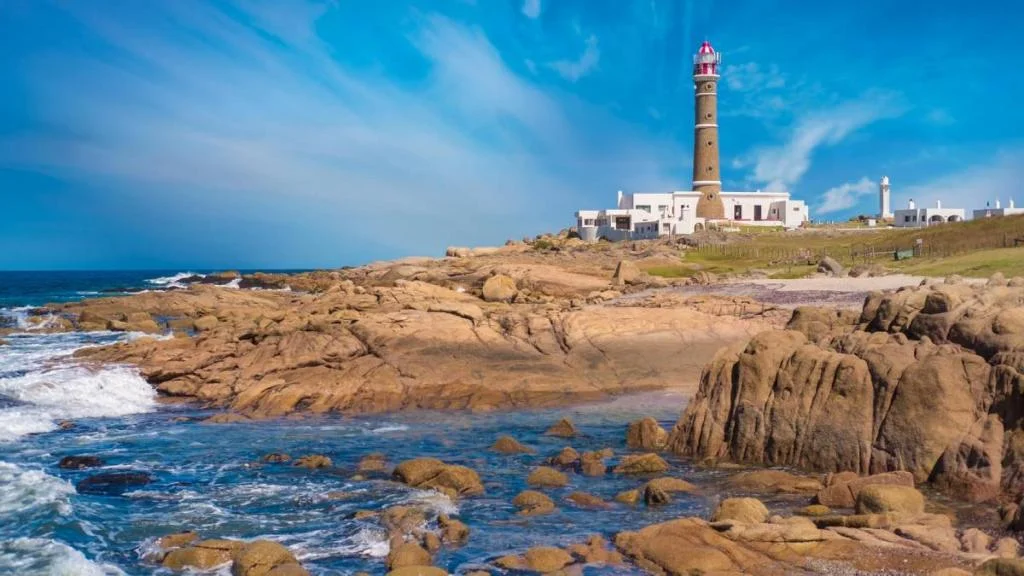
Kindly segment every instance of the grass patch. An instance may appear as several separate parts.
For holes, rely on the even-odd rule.
[[[643,270],[648,274],[664,278],[678,278],[691,277],[695,271],[695,267],[683,264],[677,265],[664,265],[648,267]]]
[[[986,278],[997,272],[1001,272],[1007,277],[1024,276],[1024,247],[985,250],[941,258],[912,259],[892,263],[891,266],[909,274],[932,276],[946,276],[954,274],[970,277]]]
[[[807,266],[793,266],[778,270],[769,274],[769,279],[793,279],[804,278],[809,276],[817,271],[817,267],[813,265]]]

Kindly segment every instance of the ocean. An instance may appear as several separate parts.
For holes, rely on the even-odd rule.
[[[194,271],[116,272],[0,273],[0,328],[7,327],[0,349],[0,574],[43,575],[173,574],[145,558],[159,536],[192,529],[205,538],[272,539],[287,545],[313,575],[386,574],[387,537],[376,519],[356,517],[356,513],[408,502],[423,505],[433,514],[457,515],[472,530],[468,544],[439,551],[434,563],[455,574],[486,566],[498,557],[538,545],[569,545],[596,533],[611,539],[616,532],[684,515],[705,514],[713,501],[701,495],[681,495],[665,507],[652,508],[617,505],[599,510],[580,508],[563,500],[571,491],[582,490],[610,500],[620,491],[637,487],[638,480],[619,476],[596,478],[572,475],[572,486],[548,491],[560,507],[553,515],[525,518],[516,515],[510,500],[524,488],[529,471],[568,442],[542,434],[563,415],[573,418],[584,435],[571,442],[578,451],[610,447],[621,455],[628,421],[651,414],[669,428],[683,407],[678,399],[660,395],[568,409],[479,414],[425,412],[356,417],[332,416],[223,424],[201,423],[214,412],[197,407],[165,404],[131,366],[88,366],[70,357],[76,350],[143,336],[109,332],[46,334],[25,320],[28,309],[45,303],[174,287]],[[352,479],[359,459],[374,452],[385,454],[391,464],[418,456],[431,456],[477,469],[486,487],[486,495],[454,501],[438,493],[413,490],[385,479]],[[150,481],[121,491],[97,492],[76,487],[86,477],[105,472],[142,472]],[[311,471],[285,464],[264,464],[261,456],[274,452],[327,455],[334,467]],[[538,451],[535,455],[504,456],[487,450],[500,435],[510,435]],[[677,474],[699,485],[714,486],[717,472],[674,461]],[[73,471],[57,466],[66,455],[99,457],[100,467]],[[586,574],[630,574],[635,568],[587,566]],[[229,574],[227,566],[214,573]]]

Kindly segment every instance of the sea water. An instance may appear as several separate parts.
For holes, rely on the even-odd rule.
[[[571,486],[547,491],[560,507],[555,514],[521,518],[510,502],[524,488],[529,471],[570,442],[543,434],[547,427],[563,416],[572,417],[583,435],[570,443],[579,451],[612,447],[618,456],[625,452],[625,424],[638,417],[651,414],[670,427],[682,407],[682,399],[667,394],[567,409],[483,414],[423,412],[360,417],[329,416],[226,424],[201,423],[212,411],[160,404],[154,391],[131,366],[91,366],[74,362],[74,350],[142,336],[104,332],[45,334],[26,325],[0,345],[0,574],[171,574],[143,558],[159,536],[192,529],[205,538],[273,539],[289,547],[313,574],[386,573],[387,538],[375,519],[354,519],[357,511],[382,509],[395,504],[419,503],[435,513],[456,516],[471,527],[469,542],[462,547],[441,549],[434,562],[454,573],[484,567],[495,558],[539,545],[569,545],[596,533],[610,539],[618,532],[685,515],[705,515],[714,502],[703,495],[680,495],[669,505],[654,508],[614,505],[598,510],[578,508],[564,500],[574,490],[589,492],[610,502],[619,491],[638,487],[642,480],[614,475],[595,479],[571,474]],[[391,463],[426,455],[478,470],[487,493],[454,501],[435,492],[415,490],[385,479],[352,480],[360,458],[375,451],[386,455]],[[153,482],[116,495],[82,494],[74,486],[92,474],[119,471],[148,472]],[[272,452],[327,455],[335,467],[312,471],[286,464],[264,464],[261,457]],[[536,450],[537,454],[504,456],[487,449],[500,435],[510,435]],[[675,475],[710,488],[717,482],[716,472],[693,469],[686,462],[672,461]],[[68,471],[57,466],[62,456],[95,455],[104,461],[100,468]],[[24,296],[16,301],[9,286],[5,297],[16,305],[0,311],[9,325],[18,323],[20,306],[39,304]],[[586,567],[585,573],[635,573],[632,567]],[[89,285],[100,293],[103,281]],[[75,425],[62,430],[63,420]]]

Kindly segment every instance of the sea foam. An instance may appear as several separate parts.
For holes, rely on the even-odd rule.
[[[40,538],[18,538],[8,541],[0,541],[0,574],[17,574],[21,576],[100,576],[123,575],[123,571],[111,565],[97,563],[89,560],[82,553],[59,541]]]

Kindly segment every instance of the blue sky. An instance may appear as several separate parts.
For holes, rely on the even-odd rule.
[[[99,268],[294,267],[337,266],[405,255],[438,255],[446,246],[489,244],[570,225],[575,209],[610,207],[617,190],[648,191],[689,188],[693,105],[691,55],[706,37],[724,56],[719,113],[725,189],[785,189],[812,205],[812,216],[839,219],[876,210],[875,185],[883,173],[891,176],[895,207],[909,199],[972,208],[998,196],[1024,202],[1023,76],[1017,71],[1024,52],[1013,25],[1023,17],[1010,3],[929,2],[925,10],[903,2],[614,0],[214,1],[0,0],[0,269]]]

